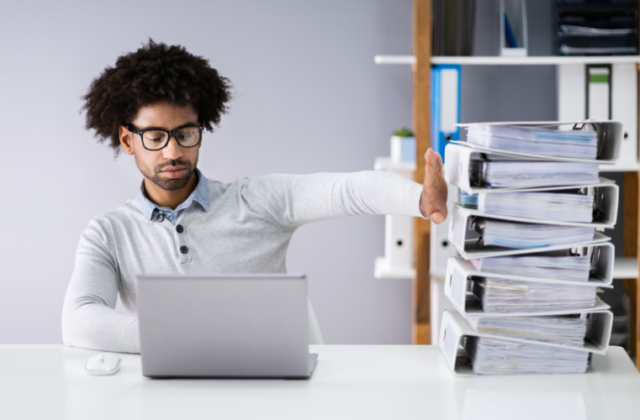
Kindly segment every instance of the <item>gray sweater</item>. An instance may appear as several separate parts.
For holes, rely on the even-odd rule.
[[[91,221],[81,236],[77,251],[74,271],[65,296],[62,318],[63,343],[71,346],[117,352],[136,353],[140,352],[136,297],[136,275],[144,273],[166,274],[263,273],[285,273],[287,248],[295,230],[303,224],[349,215],[399,215],[423,217],[418,207],[422,186],[394,173],[366,171],[353,173],[323,173],[307,175],[271,175],[240,179],[227,184],[208,179],[210,205],[208,211],[194,202],[179,215],[177,222],[185,228],[179,235],[171,221],[154,219],[147,223],[138,200],[130,200],[114,211],[97,217]],[[309,318],[310,344],[321,342],[318,325],[310,307]],[[128,315],[115,310],[118,293]],[[188,254],[180,253],[181,246],[188,246]]]

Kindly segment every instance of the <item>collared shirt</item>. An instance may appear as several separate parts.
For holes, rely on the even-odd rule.
[[[149,215],[161,210],[146,200],[129,200],[117,209],[92,220],[83,233],[78,245],[75,267],[65,298],[62,320],[63,341],[68,345],[105,351],[140,353],[137,280],[138,274],[192,275],[242,273],[286,273],[286,259],[288,247],[297,228],[305,224],[338,217],[366,214],[384,214],[421,217],[419,203],[423,186],[397,174],[385,171],[365,171],[355,173],[294,175],[278,174],[244,178],[228,183],[205,179],[200,173],[199,186],[185,203],[177,225],[165,220],[150,220]],[[313,313],[309,307],[309,344],[322,344],[321,335]],[[210,211],[201,211],[208,200],[198,200],[198,205],[189,205],[207,186],[211,202]],[[127,313],[114,310],[119,297]]]
[[[189,197],[174,210],[170,208],[160,206],[149,200],[146,196],[144,186],[144,180],[142,183],[140,192],[138,198],[145,218],[148,224],[153,219],[161,222],[165,218],[175,225],[178,218],[184,209],[188,208],[194,201],[201,205],[206,212],[208,212],[210,203],[209,198],[209,191],[207,179],[197,168],[196,173],[198,179],[198,183],[196,187]]]

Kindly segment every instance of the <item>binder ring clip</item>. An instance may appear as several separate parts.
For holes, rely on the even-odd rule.
[[[573,126],[572,130],[583,130],[587,124],[591,126],[598,136],[600,135],[599,126],[593,122],[595,120],[589,119],[585,120],[581,120]],[[605,142],[604,136],[606,136],[606,129],[603,133],[603,138],[598,140],[599,144],[597,146],[597,156],[601,156],[602,149]]]

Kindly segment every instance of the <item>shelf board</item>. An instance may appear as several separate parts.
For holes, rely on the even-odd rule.
[[[438,56],[431,59],[431,64],[449,64],[472,65],[549,65],[572,64],[595,64],[604,63],[608,64],[629,63],[640,63],[640,56],[538,56],[516,57],[486,56]]]
[[[416,162],[396,162],[392,161],[390,157],[375,157],[374,168],[376,170],[386,170],[396,172],[414,172],[416,169]]]
[[[640,171],[640,163],[636,162],[618,162],[612,165],[599,165],[599,172],[635,172]]]
[[[537,56],[515,57],[489,56],[433,56],[431,59],[431,64],[485,65],[550,65],[573,64],[603,64],[640,63],[640,56]],[[416,58],[412,55],[376,55],[373,60],[377,64],[416,64]]]
[[[374,62],[377,64],[415,64],[416,60],[415,56],[411,55],[376,55],[374,58]]]
[[[415,269],[399,270],[391,270],[387,268],[388,266],[384,257],[378,257],[375,259],[374,270],[374,278],[379,279],[405,279],[412,280],[415,276]]]
[[[639,277],[638,266],[638,259],[630,257],[616,257],[614,262],[613,279],[636,279]]]

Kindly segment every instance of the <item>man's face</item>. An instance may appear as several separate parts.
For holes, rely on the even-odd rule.
[[[171,137],[167,146],[159,151],[151,151],[144,148],[140,135],[128,132],[128,130],[121,128],[121,141],[123,149],[127,154],[134,155],[137,166],[143,175],[163,190],[177,190],[185,187],[195,170],[198,162],[198,156],[200,145],[190,148],[184,148],[177,143],[175,137]],[[132,124],[137,130],[143,130],[149,128],[159,128],[167,130],[172,130],[190,123],[198,125],[198,116],[191,104],[181,107],[175,106],[167,102],[159,102],[141,108]]]

